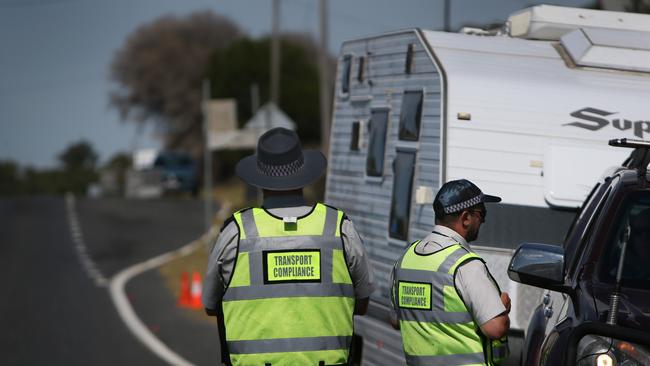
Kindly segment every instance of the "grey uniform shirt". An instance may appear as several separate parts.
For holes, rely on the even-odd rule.
[[[492,280],[484,263],[478,260],[472,260],[458,267],[455,279],[455,286],[476,323],[481,325],[506,311],[505,307],[501,301],[499,292]],[[420,242],[415,249],[416,253],[426,255],[458,243],[470,252],[472,250],[464,238],[453,230],[444,226],[436,225],[431,233]],[[396,319],[396,305],[393,298],[393,318]],[[393,283],[394,269],[391,275],[391,283]]]
[[[211,251],[204,283],[202,298],[204,306],[209,309],[216,309],[221,300],[232,274],[236,258],[239,235],[238,226],[233,220],[222,229]],[[344,218],[341,228],[341,236],[352,281],[356,299],[368,298],[375,288],[374,275],[370,266],[362,241],[353,224],[349,219]],[[305,200],[299,196],[272,197],[264,200],[263,207],[275,216],[284,217],[298,217],[303,216],[311,211],[312,207],[306,205]]]

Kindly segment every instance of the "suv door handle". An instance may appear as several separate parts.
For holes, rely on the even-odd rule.
[[[553,308],[552,306],[548,306],[544,308],[544,314],[546,318],[551,318],[553,314]]]

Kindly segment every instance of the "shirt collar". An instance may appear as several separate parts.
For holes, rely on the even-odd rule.
[[[263,202],[263,207],[267,209],[290,207],[308,206],[307,205],[306,201],[302,195],[283,195],[277,196],[266,197]]]
[[[471,248],[467,242],[462,236],[452,229],[442,225],[435,225],[432,231],[431,235],[439,237],[442,236],[446,236],[452,239],[453,241],[458,243],[465,248],[469,250]],[[443,245],[446,247],[447,245]]]

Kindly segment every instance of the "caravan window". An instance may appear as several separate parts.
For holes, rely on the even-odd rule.
[[[394,176],[392,197],[390,214],[389,233],[390,237],[396,239],[407,240],[410,215],[412,188],[414,172],[416,152],[413,150],[397,150],[397,154],[393,164]]]
[[[358,62],[357,79],[358,82],[361,83],[364,81],[365,58],[364,56],[363,56],[362,56],[358,58]]]
[[[389,110],[386,108],[372,110],[369,125],[370,130],[369,135],[369,140],[366,165],[366,174],[369,176],[381,177],[383,174],[383,170],[385,153],[388,117]]]
[[[351,55],[347,55],[343,57],[343,62],[341,76],[341,92],[345,94],[349,93],[350,75],[351,69],[352,57]]]
[[[353,151],[359,151],[360,149],[359,143],[360,133],[360,121],[356,121],[352,123],[351,130],[351,135],[350,150]]]
[[[399,131],[399,139],[402,140],[417,141],[419,137],[420,124],[422,113],[423,91],[406,91],[403,96],[400,118]]]
[[[414,45],[415,44],[411,43],[407,46],[407,51],[405,63],[405,73],[407,74],[411,74],[412,70],[413,57],[414,51]]]

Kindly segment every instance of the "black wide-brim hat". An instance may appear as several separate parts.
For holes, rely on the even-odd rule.
[[[319,179],[327,168],[327,160],[321,152],[316,150],[303,150],[299,138],[294,131],[283,128],[273,128],[259,137],[256,153],[239,161],[236,167],[236,174],[244,181],[253,186],[270,190],[281,191],[299,189]]]

